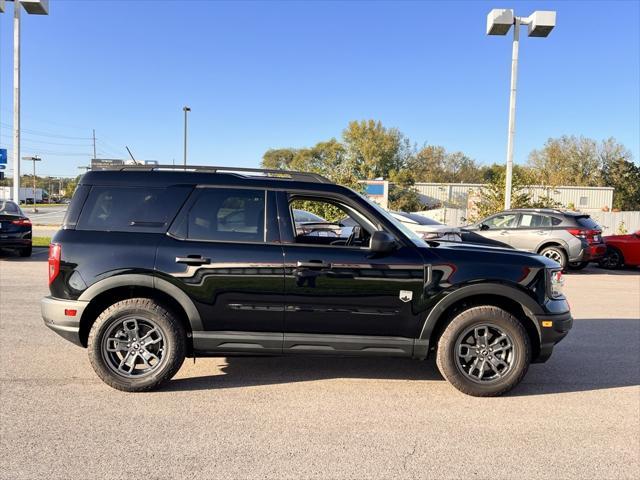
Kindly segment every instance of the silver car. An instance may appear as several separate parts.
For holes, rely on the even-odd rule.
[[[514,248],[541,254],[558,262],[563,268],[582,269],[590,262],[599,260],[606,253],[606,247],[601,237],[602,229],[588,214],[555,209],[513,209],[493,215],[465,228],[490,239],[505,243]]]

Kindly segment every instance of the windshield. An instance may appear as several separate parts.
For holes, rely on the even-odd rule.
[[[358,193],[360,196],[380,214],[386,219],[390,222],[416,245],[422,247],[427,246],[426,242],[423,241],[422,238],[397,219],[390,213],[374,202],[363,195]]]
[[[14,202],[8,201],[4,201],[0,200],[0,214],[15,215],[20,215],[21,213],[20,209],[18,207]]]

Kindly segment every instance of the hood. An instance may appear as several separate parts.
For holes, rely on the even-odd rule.
[[[537,254],[529,252],[496,246],[459,242],[442,241],[438,240],[426,242],[430,246],[426,249],[444,259],[450,257],[455,258],[460,256],[479,261],[491,263],[497,266],[501,264],[520,264],[523,266],[528,266],[549,268],[558,267],[557,262]]]

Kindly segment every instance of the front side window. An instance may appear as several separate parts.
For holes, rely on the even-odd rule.
[[[290,209],[294,220],[295,236],[295,243],[301,244],[322,245],[341,247],[368,247],[373,228],[360,214],[351,208],[340,203],[317,198],[294,198],[290,202]]]
[[[265,230],[265,192],[261,190],[235,189],[203,189],[187,214],[186,223],[186,238],[193,240],[218,241],[253,242],[263,242]]]
[[[484,226],[485,225],[491,229],[501,229],[512,228],[516,226],[517,214],[502,214],[489,218],[482,222]]]

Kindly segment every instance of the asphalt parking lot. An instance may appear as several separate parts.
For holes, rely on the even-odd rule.
[[[40,317],[39,299],[48,293],[46,277],[46,252],[39,248],[31,259],[0,258],[0,479],[43,478],[377,478],[395,476],[407,478],[640,478],[640,274],[636,271],[607,273],[597,268],[566,276],[566,290],[576,321],[573,330],[546,364],[532,366],[523,383],[508,396],[492,399],[471,398],[458,393],[441,378],[432,361],[420,362],[402,359],[297,358],[231,358],[187,360],[178,375],[163,391],[143,394],[127,394],[110,389],[93,374],[85,352],[45,328]]]

